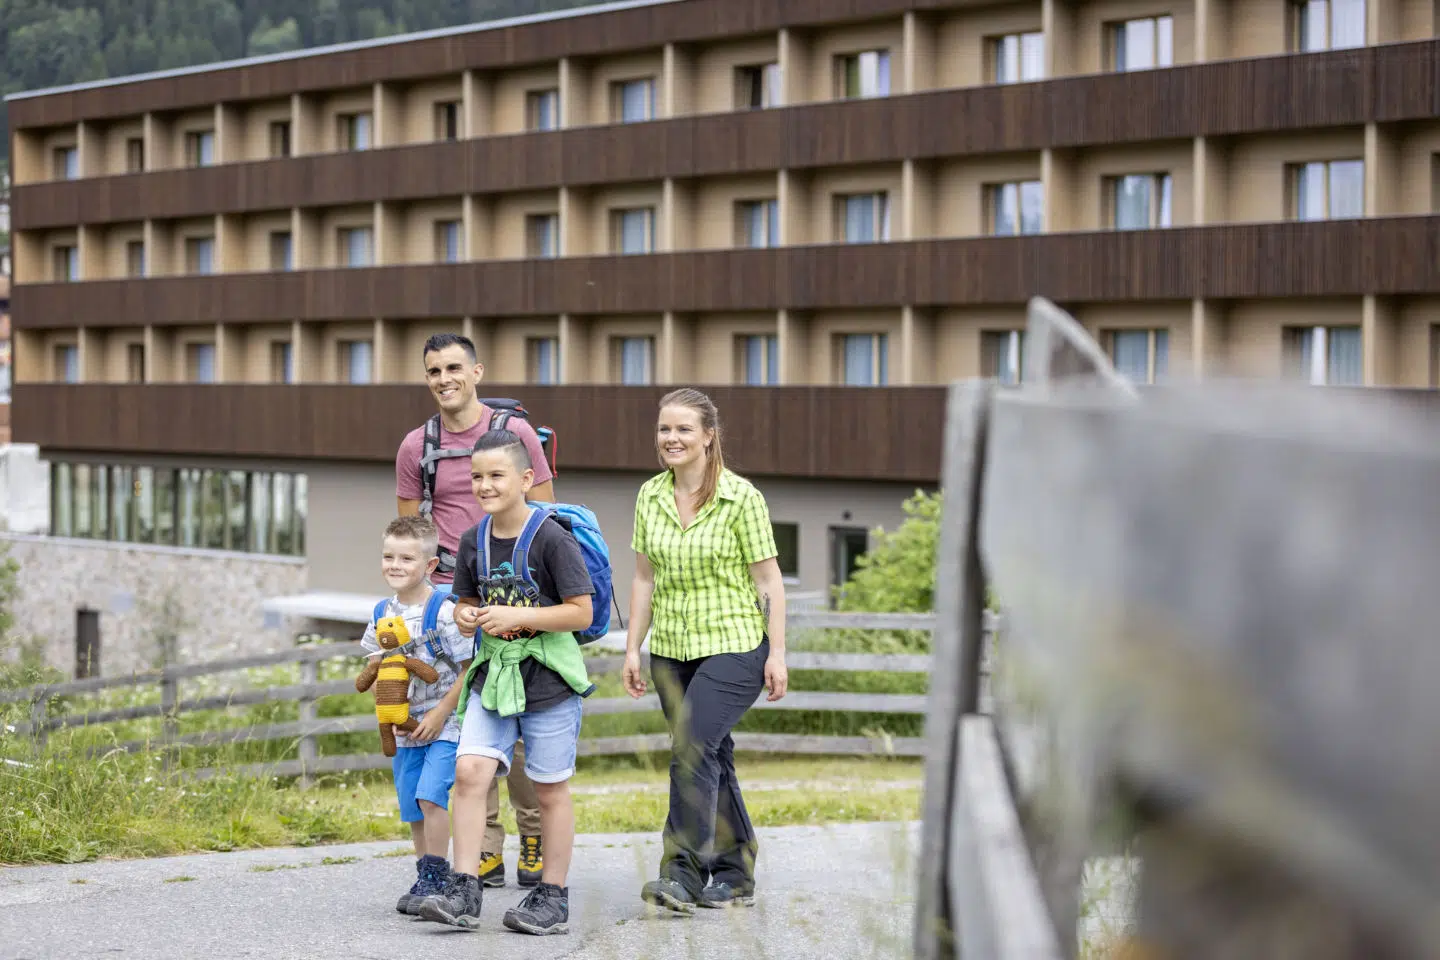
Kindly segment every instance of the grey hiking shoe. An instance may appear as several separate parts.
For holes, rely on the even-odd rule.
[[[709,884],[701,893],[698,902],[699,907],[714,909],[723,909],[738,906],[753,906],[755,902],[753,889],[738,889],[727,882]]]
[[[693,914],[696,907],[695,899],[690,895],[683,885],[672,879],[662,878],[645,884],[642,890],[642,899],[646,902],[678,913]]]
[[[478,928],[482,904],[483,889],[478,877],[466,874],[452,873],[442,891],[425,898],[418,906],[418,914],[422,919],[472,930]]]
[[[518,906],[506,912],[502,921],[505,927],[516,931],[540,936],[568,933],[568,888],[540,882]]]

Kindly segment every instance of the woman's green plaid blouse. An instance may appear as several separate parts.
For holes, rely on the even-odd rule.
[[[722,470],[715,496],[699,513],[689,528],[682,529],[674,495],[674,475],[668,470],[644,483],[637,498],[632,549],[648,558],[655,572],[650,642],[651,654],[679,660],[690,660],[717,654],[749,652],[759,645],[767,631],[749,566],[778,555],[765,497],[750,482],[727,470]]]

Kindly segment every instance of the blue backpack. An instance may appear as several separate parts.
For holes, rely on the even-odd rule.
[[[593,511],[582,505],[562,503],[530,502],[532,510],[524,528],[515,544],[512,567],[532,590],[537,588],[530,576],[528,554],[540,526],[547,518],[553,519],[574,537],[579,547],[595,592],[592,596],[593,617],[589,627],[574,634],[582,646],[599,639],[609,632],[611,607],[613,603],[619,620],[618,601],[614,598],[609,550]],[[490,569],[489,515],[481,519],[478,527],[476,561],[478,579],[484,580]]]
[[[451,598],[451,584],[435,585],[426,603],[422,619],[421,638],[411,638],[423,643],[433,658],[447,664],[453,672],[459,673],[458,666],[446,652],[439,638],[438,617],[444,601]],[[392,600],[386,599],[378,602],[373,611],[372,625],[385,616]]]

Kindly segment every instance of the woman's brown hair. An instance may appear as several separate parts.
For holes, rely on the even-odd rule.
[[[700,487],[695,496],[695,509],[701,509],[714,497],[724,465],[718,409],[710,398],[702,392],[693,388],[680,388],[664,396],[660,402],[660,409],[670,406],[684,407],[696,411],[699,416],[702,430],[711,433],[711,441],[706,447],[706,470]],[[660,456],[661,464],[666,465]],[[657,439],[657,457],[659,452]]]

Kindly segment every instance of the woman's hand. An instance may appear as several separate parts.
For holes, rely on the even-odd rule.
[[[633,699],[638,699],[646,693],[647,687],[642,671],[640,656],[638,652],[627,652],[622,672],[622,678],[625,689]]]
[[[784,661],[783,654],[771,654],[766,661],[764,669],[764,686],[769,691],[768,702],[774,702],[784,697],[788,689],[788,669]]]

